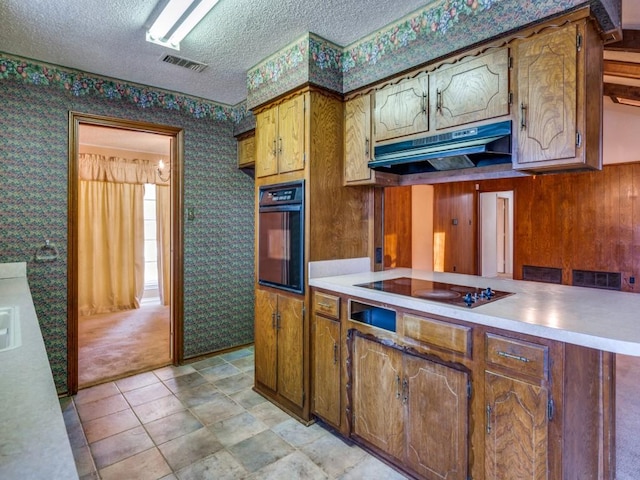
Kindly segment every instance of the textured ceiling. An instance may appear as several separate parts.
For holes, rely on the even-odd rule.
[[[0,0],[0,51],[11,54],[113,78],[183,93],[229,105],[235,105],[246,98],[246,72],[267,57],[309,32],[313,32],[341,46],[346,46],[437,0],[220,0],[211,12],[182,43],[180,52],[146,42],[144,38],[147,22],[161,0],[4,0]],[[209,64],[204,72],[198,73],[159,61],[166,52]],[[623,0],[623,28],[640,29],[640,0]]]
[[[147,23],[159,0],[0,0],[0,51],[11,54],[83,71],[187,94],[233,106],[246,99],[246,72],[262,60],[309,32],[315,33],[336,44],[346,46],[430,3],[435,0],[221,0],[183,41],[179,52],[144,41]],[[204,72],[198,73],[159,61],[167,53],[210,64]]]

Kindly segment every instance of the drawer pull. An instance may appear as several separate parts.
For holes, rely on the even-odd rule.
[[[332,306],[331,304],[320,302],[318,302],[318,306],[324,308],[331,308]]]
[[[522,362],[527,363],[530,361],[528,358],[522,356],[511,354],[507,352],[501,351],[496,352],[499,356],[511,359],[517,360]]]

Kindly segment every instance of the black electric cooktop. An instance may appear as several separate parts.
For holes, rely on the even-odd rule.
[[[390,279],[355,285],[356,286],[401,295],[407,296],[454,305],[472,308],[495,301],[513,294],[509,292],[497,291],[490,288],[479,288],[405,277]]]

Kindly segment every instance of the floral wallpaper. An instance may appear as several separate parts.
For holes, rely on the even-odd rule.
[[[246,105],[242,103],[234,107],[218,104],[204,100],[165,91],[104,78],[73,70],[54,66],[50,66],[0,54],[0,80],[7,79],[21,80],[25,83],[36,85],[51,86],[65,90],[77,97],[88,95],[95,95],[112,100],[126,100],[143,108],[156,107],[186,113],[196,118],[211,118],[217,120],[229,120],[237,123],[241,121],[247,113]]]
[[[249,71],[247,77],[247,107],[252,108],[296,87],[309,83],[329,88],[340,93],[346,93],[470,46],[555,15],[588,5],[605,30],[615,28],[620,25],[621,0],[538,0],[532,1],[510,0],[437,0],[428,3],[425,7],[399,20],[388,27],[344,48],[331,43],[313,34],[308,35],[265,60]]]
[[[294,88],[308,82],[311,77],[314,84],[334,91],[342,92],[342,81],[341,64],[342,48],[312,33],[309,33],[262,62],[247,73],[247,108],[252,108]]]

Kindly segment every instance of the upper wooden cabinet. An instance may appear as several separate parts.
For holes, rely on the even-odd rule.
[[[444,67],[430,74],[429,84],[430,92],[429,96],[432,107],[432,126],[437,130],[492,118],[509,114],[509,50],[505,47],[472,59],[466,59],[458,63]]]
[[[602,80],[602,43],[589,20],[582,21],[561,27],[550,28],[534,36],[516,42],[516,106],[514,132],[517,139],[517,151],[514,157],[514,168],[538,171],[577,168],[601,168]]]
[[[368,168],[368,163],[372,157],[373,146],[372,139],[371,106],[371,98],[368,94],[351,99],[346,102],[344,108],[345,123],[344,128],[345,132],[344,141],[344,184],[366,183],[374,179],[375,172]]]
[[[242,138],[238,142],[238,167],[241,168],[253,167],[255,164],[255,137],[256,136],[252,135],[248,137]]]
[[[305,165],[305,128],[304,115],[306,96],[300,95],[256,114],[256,177],[264,177],[303,169]]]
[[[374,127],[375,141],[381,141],[413,134],[429,131],[429,121],[428,76],[423,74],[415,78],[401,81],[400,83],[383,88],[375,93]]]

